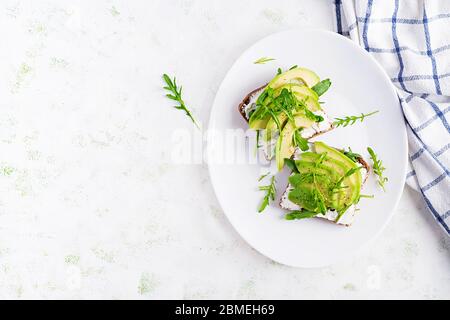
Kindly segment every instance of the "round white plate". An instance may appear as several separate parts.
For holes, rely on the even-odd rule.
[[[209,163],[210,176],[218,199],[231,224],[250,245],[265,256],[285,265],[301,267],[318,267],[328,265],[345,258],[374,238],[388,222],[400,198],[405,180],[407,157],[407,143],[404,122],[396,93],[386,74],[373,58],[350,40],[331,32],[307,29],[287,31],[271,35],[259,41],[241,55],[227,74],[216,96],[209,123],[209,130],[217,133],[210,136],[208,148],[226,150],[227,156],[225,162],[222,152],[211,152]],[[233,153],[225,141],[237,140],[237,155],[245,150],[245,137],[238,132],[247,129],[247,124],[238,112],[237,107],[247,93],[271,80],[279,67],[285,70],[294,65],[305,67],[315,71],[322,79],[330,78],[332,82],[330,90],[320,99],[325,102],[324,108],[331,118],[380,110],[378,114],[352,126],[337,129],[315,138],[336,147],[351,147],[354,152],[360,153],[371,163],[366,148],[370,145],[383,161],[389,181],[386,194],[377,187],[375,175],[371,175],[361,193],[374,195],[375,199],[361,199],[359,206],[360,210],[353,225],[349,227],[340,226],[317,218],[297,221],[287,221],[283,219],[286,212],[279,207],[277,200],[261,214],[257,213],[257,208],[265,194],[258,190],[258,178],[267,167],[253,162],[251,153],[245,161],[233,161]],[[277,178],[277,191],[279,199],[286,186],[287,169]],[[262,57],[272,57],[277,60],[261,65],[252,63]]]

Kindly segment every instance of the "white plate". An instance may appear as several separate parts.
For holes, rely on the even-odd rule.
[[[386,194],[377,188],[373,174],[363,189],[363,194],[375,194],[375,199],[362,199],[359,205],[360,211],[352,227],[343,227],[317,218],[297,221],[287,221],[283,219],[285,212],[275,202],[261,214],[257,214],[257,208],[264,194],[257,189],[262,166],[251,162],[223,164],[217,154],[212,154],[209,163],[210,176],[218,199],[226,215],[234,227],[253,248],[275,261],[287,265],[301,267],[318,267],[328,265],[345,258],[377,236],[389,220],[399,200],[404,186],[407,160],[407,143],[404,122],[396,93],[386,74],[371,56],[348,39],[331,32],[307,29],[286,31],[266,37],[244,52],[228,72],[217,94],[211,114],[209,129],[220,133],[228,129],[247,129],[247,125],[237,110],[237,106],[247,93],[271,80],[280,66],[284,71],[295,64],[313,70],[323,79],[328,78],[332,80],[332,88],[321,98],[325,103],[324,108],[330,116],[335,117],[365,113],[375,110],[381,111],[361,123],[345,128],[339,128],[316,138],[336,147],[351,147],[354,152],[360,153],[369,160],[366,147],[371,146],[383,161],[389,181]],[[209,147],[220,148],[224,147],[223,139],[217,133],[208,143]],[[278,198],[286,186],[286,172],[277,179]],[[254,61],[262,57],[272,57],[277,59],[264,65],[254,65]],[[244,149],[244,143],[238,145],[239,151]],[[246,140],[238,135],[237,139]]]

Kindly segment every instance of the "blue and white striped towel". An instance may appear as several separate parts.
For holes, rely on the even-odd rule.
[[[335,0],[335,7],[337,31],[363,46],[384,68],[397,89],[407,126],[409,144],[410,170],[407,176],[407,183],[421,193],[430,211],[441,226],[450,236],[450,151],[450,127],[449,123],[450,105],[450,0],[445,0]]]

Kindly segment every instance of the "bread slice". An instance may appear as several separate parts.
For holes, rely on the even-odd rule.
[[[324,219],[340,225],[350,226],[353,222],[358,211],[357,205],[352,205],[341,217],[337,223],[336,220],[338,213],[335,211],[328,211],[324,214],[320,214],[315,217],[319,218]],[[289,192],[293,189],[289,183],[286,189],[280,200],[280,207],[290,211],[301,210],[302,208],[288,199]],[[361,174],[363,178],[362,187],[367,180],[370,172],[370,167],[368,163],[360,156],[357,160],[359,164],[363,167],[361,170]],[[294,159],[298,159],[300,152],[296,151],[294,155]]]
[[[301,136],[305,139],[310,139],[334,129],[333,122],[324,111],[319,111],[314,113],[321,116],[325,119],[321,123],[316,123],[311,127],[305,129],[301,131]],[[256,108],[256,102],[258,98],[263,92],[267,85],[266,84],[248,93],[239,105],[238,110],[246,122],[249,122],[249,116],[250,112]],[[278,136],[276,134],[273,138],[262,145],[262,150],[267,160],[271,160],[274,154],[274,150]],[[262,132],[265,130],[259,130]]]

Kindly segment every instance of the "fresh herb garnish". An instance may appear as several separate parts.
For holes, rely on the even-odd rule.
[[[363,113],[359,116],[348,116],[344,118],[338,118],[334,119],[336,120],[333,124],[337,127],[343,126],[344,127],[355,124],[355,122],[359,120],[359,121],[363,122],[364,119],[379,112],[380,111],[376,111],[366,114]]]
[[[271,173],[269,172],[265,174],[260,176],[261,177],[257,180],[260,182],[261,181]]]
[[[351,148],[349,146],[349,150],[347,151],[344,150],[343,152],[345,156],[346,156],[354,162],[357,163],[359,158],[360,159],[363,157],[359,154],[355,153],[353,153]]]
[[[287,214],[286,213],[285,219],[288,220],[298,220],[302,219],[311,218],[317,216],[319,213],[302,209],[304,210],[298,211],[293,211]]]
[[[301,151],[305,151],[309,150],[308,140],[307,140],[301,136],[301,130],[304,128],[300,128],[294,131],[293,139],[294,145],[298,147]]]
[[[259,214],[260,213],[265,210],[267,206],[268,206],[270,201],[274,201],[275,200],[276,190],[275,184],[276,182],[274,174],[271,178],[270,184],[265,186],[260,186],[258,190],[263,191],[267,192],[258,210]],[[262,179],[260,178],[261,180],[265,178],[263,175]]]
[[[378,184],[385,192],[385,184],[388,180],[388,178],[383,175],[383,173],[386,169],[383,165],[382,161],[378,159],[377,155],[375,153],[372,148],[368,147],[367,150],[368,151],[373,162],[373,168],[374,172],[378,177]]]
[[[292,70],[298,68],[298,65],[295,65],[293,66],[288,70]]]
[[[263,57],[261,58],[257,59],[259,60],[254,61],[254,64],[264,64],[268,62],[276,60],[273,58]]]
[[[198,124],[194,118],[191,112],[186,106],[182,98],[182,89],[181,85],[178,89],[175,76],[173,80],[166,74],[165,75],[164,73],[163,78],[166,84],[167,85],[163,88],[170,92],[169,94],[166,94],[166,97],[177,102],[178,102],[179,105],[174,106],[174,108],[185,111],[186,114],[198,128],[200,128]]]
[[[283,73],[282,69],[280,68],[278,68],[277,71],[277,75],[279,75]]]
[[[331,86],[331,82],[330,79],[325,79],[313,86],[311,89],[317,93],[319,97],[320,96],[323,95],[329,88]]]

